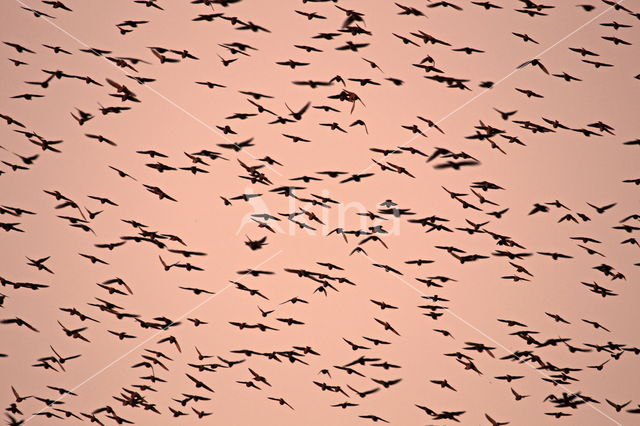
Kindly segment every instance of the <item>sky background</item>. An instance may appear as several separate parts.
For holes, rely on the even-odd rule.
[[[0,126],[0,160],[21,165],[19,156],[41,154],[29,170],[12,171],[5,163],[0,168],[0,204],[34,211],[37,215],[0,216],[0,222],[18,222],[25,233],[1,232],[0,276],[11,281],[44,283],[51,287],[35,292],[3,286],[2,319],[21,317],[40,332],[5,324],[0,329],[0,403],[4,409],[14,400],[11,385],[21,394],[58,399],[47,386],[64,387],[79,395],[62,398],[64,410],[88,413],[109,403],[120,416],[138,424],[200,424],[190,407],[215,413],[206,421],[226,425],[345,425],[370,423],[358,415],[374,414],[396,425],[447,424],[430,418],[413,404],[439,411],[462,411],[461,424],[488,425],[485,415],[516,425],[556,424],[545,412],[561,411],[543,399],[548,395],[581,391],[602,403],[583,405],[559,422],[568,425],[638,424],[638,414],[618,413],[604,401],[639,403],[640,358],[628,351],[615,361],[607,352],[569,353],[565,346],[534,348],[515,336],[498,318],[518,320],[539,333],[536,339],[570,338],[572,345],[619,343],[638,347],[638,246],[619,242],[638,235],[611,228],[639,210],[638,186],[621,181],[640,178],[638,147],[622,144],[638,138],[639,59],[637,18],[595,0],[589,13],[574,2],[549,1],[548,16],[530,17],[514,10],[524,7],[519,1],[495,0],[504,8],[487,11],[467,1],[456,1],[463,11],[407,0],[400,3],[420,9],[427,17],[401,16],[394,2],[339,1],[337,5],[363,13],[369,35],[342,35],[330,41],[310,37],[340,29],[346,15],[333,4],[291,1],[246,1],[212,8],[184,1],[160,1],[163,11],[129,1],[66,0],[70,13],[39,2],[17,0],[0,3],[1,41],[17,43],[37,52],[29,55],[1,45],[0,113],[11,116],[46,139],[63,140],[60,154],[40,151],[11,125]],[[437,246],[452,246],[485,256],[500,248],[489,235],[430,231],[403,218],[372,221],[355,213],[376,210],[387,198],[423,217],[434,215],[447,219],[450,228],[491,220],[486,229],[513,238],[529,252],[561,252],[574,258],[556,261],[538,254],[520,261],[534,276],[530,282],[516,283],[499,278],[516,272],[503,257],[462,264]],[[111,396],[142,381],[148,370],[130,367],[140,361],[145,349],[159,350],[171,357],[168,372],[157,368],[155,374],[168,382],[153,385],[157,392],[143,392],[163,415],[123,406]],[[195,350],[229,359],[245,359],[231,350],[282,351],[307,344],[321,355],[301,357],[308,365],[253,356],[235,367],[202,374],[186,365],[198,362]],[[137,232],[121,219],[136,219],[151,230],[180,236],[189,247],[167,241],[168,248],[207,252],[207,256],[187,259],[149,244],[130,242],[110,252],[93,246]],[[421,156],[406,153],[384,157],[369,148],[392,149],[410,145],[429,155],[438,147],[470,154],[482,164],[457,171],[435,169]],[[311,233],[282,222],[274,235],[247,220],[251,213],[289,213],[301,207],[315,212],[324,223]],[[268,125],[276,117],[264,114],[241,121],[224,117],[257,111],[239,91],[254,91],[275,97],[257,101],[281,116],[306,104],[334,106],[340,113],[309,109],[298,123]],[[519,111],[511,118],[546,125],[543,116],[577,129],[601,120],[614,128],[614,135],[586,137],[570,130],[533,134],[492,110]],[[581,368],[569,386],[554,386],[542,380],[551,372],[497,358],[528,349],[557,366]],[[208,161],[207,174],[194,175],[182,170],[160,173],[144,165],[157,161],[136,153],[149,148],[168,155],[162,162],[178,168],[193,165],[184,152],[219,151],[227,160]],[[164,315],[183,324],[166,332],[142,329],[131,319],[120,320],[89,305],[104,298],[147,320]],[[58,190],[89,211],[105,210],[89,224],[96,235],[69,227],[58,215],[78,216],[73,209],[54,209],[58,202],[42,190]],[[373,79],[381,86],[346,84],[366,105],[328,100],[343,89],[342,83],[315,89],[291,84],[298,80],[328,80],[336,76]],[[362,245],[368,255],[349,254],[363,238],[326,235],[332,228],[360,229],[379,224],[394,232],[382,237],[388,249],[374,241]],[[283,268],[301,268],[348,278],[358,285],[337,284],[327,297],[313,292],[318,284],[285,272]],[[293,184],[304,187],[299,196],[325,195],[342,203],[327,210],[267,192],[274,187]],[[446,76],[467,79],[470,90],[451,89],[430,79],[414,65],[429,54]],[[364,399],[321,391],[312,381],[365,390],[378,386],[370,378],[403,381]],[[506,156],[482,141],[469,139],[481,121],[522,139],[524,147],[494,137]],[[255,166],[267,154],[282,164],[261,169],[274,185],[250,184],[237,160]],[[185,372],[213,387],[212,400],[181,407],[171,399],[183,393],[207,394],[195,388]],[[271,33],[239,31],[228,21],[192,22],[198,14],[219,13],[263,26]],[[402,368],[357,367],[363,378],[334,369],[363,355],[379,358]],[[32,367],[39,358],[52,355],[50,344],[63,356],[82,354],[59,372]],[[529,215],[533,204],[557,201],[592,220],[557,223],[566,211],[551,206],[549,212]],[[161,64],[148,47],[186,49],[200,59]],[[125,71],[107,60],[79,51],[91,47],[113,51],[110,55],[146,60]],[[46,90],[24,82],[45,80],[44,68],[93,78],[101,87],[75,79],[54,79]],[[444,316],[436,321],[422,315],[426,296],[435,294],[449,299]],[[480,205],[468,185],[486,179],[505,189],[482,193],[501,206]],[[345,183],[315,174],[323,169],[376,174],[358,183]],[[127,281],[134,295],[109,295],[95,284],[118,276]],[[50,422],[34,414],[46,406],[31,398],[18,405],[31,426]],[[595,69],[569,48],[587,48],[615,67]],[[536,57],[553,73],[567,72],[583,81],[568,83],[531,66],[515,67]],[[141,103],[121,102],[105,78],[127,85]],[[256,391],[235,382],[252,378],[248,367],[266,377],[272,385]],[[603,242],[591,247],[607,256],[590,256],[569,237],[588,236]],[[393,344],[353,352],[342,338],[370,347],[362,336],[387,340]],[[459,350],[472,357],[482,376],[466,370],[448,354]],[[158,254],[169,262],[189,261],[205,271],[163,270]],[[237,330],[228,321],[264,322],[280,331]],[[416,178],[380,170],[371,158],[405,166]],[[71,328],[87,327],[87,343],[65,337],[56,320]],[[243,42],[256,48],[249,56],[233,55],[219,44]],[[414,278],[444,275],[458,280],[430,289]],[[441,188],[459,192],[484,211],[465,210]],[[619,295],[602,299],[579,282],[597,282]],[[495,347],[496,358],[463,349],[468,341]],[[592,268],[605,262],[627,278],[613,281]],[[254,252],[245,247],[245,235],[268,238],[268,246]],[[73,306],[101,323],[81,322],[58,309]],[[426,45],[409,33],[420,30],[452,45]],[[232,279],[265,293],[268,301],[228,286]],[[215,145],[251,139],[255,145],[237,153]],[[245,193],[264,194],[250,203],[235,201],[228,207],[220,200]],[[115,25],[127,20],[150,21],[123,36]],[[54,275],[28,266],[26,258],[45,258]],[[159,186],[179,202],[158,199],[141,185]],[[334,50],[349,40],[371,44],[357,52]],[[77,109],[96,115],[82,127],[69,115]],[[132,107],[121,114],[101,115],[99,105]],[[258,278],[236,274],[247,267],[276,273]],[[101,134],[117,143],[116,148],[84,137],[84,133]],[[274,63],[290,59],[311,64],[294,70]],[[202,287],[217,294],[196,296],[178,286]],[[176,336],[183,351],[157,341],[169,334]],[[31,101],[9,98],[24,92],[47,95]],[[389,321],[401,336],[385,331],[373,318]],[[417,116],[436,121],[445,134],[429,129]],[[92,264],[77,253],[96,255],[110,265]],[[349,133],[334,132],[318,124],[337,122]],[[413,134],[400,126],[418,124],[428,137]],[[125,75],[155,78],[152,84],[139,85]],[[510,384],[493,377],[507,374],[526,376]],[[190,413],[176,421],[170,417],[168,406]],[[317,12],[326,20],[309,20],[294,11]],[[633,44],[615,46],[601,36],[616,36]],[[586,204],[617,205],[601,215]],[[102,206],[89,195],[107,197],[119,206]],[[20,7],[36,8],[56,18],[36,17]],[[450,49],[470,46],[486,52],[470,55]],[[289,179],[307,175],[325,179],[307,184]],[[290,317],[306,323],[290,327],[274,319]],[[374,262],[400,269],[402,277],[375,267]],[[400,309],[381,310],[369,300],[382,300]],[[529,99],[515,89],[531,89],[545,97]],[[446,378],[457,393],[428,382]],[[130,333],[137,338],[121,341],[107,330]],[[511,32],[528,34],[540,44],[524,43]],[[330,406],[347,400],[361,405],[344,410]],[[345,271],[328,271],[315,262],[332,262]],[[284,408],[266,397],[282,397],[296,409]],[[305,53],[294,44],[317,46],[322,53]],[[634,26],[617,30],[600,25],[613,21]],[[215,126],[230,125],[238,135],[222,135]],[[598,321],[612,332],[597,330],[580,319]],[[485,214],[505,207],[510,209],[500,220]],[[555,323],[545,312],[561,314],[570,324]],[[312,143],[292,143],[283,133],[304,137]],[[227,86],[210,90],[195,81],[211,81]],[[435,261],[420,267],[403,262],[420,258]],[[311,303],[279,305],[295,295]],[[41,45],[63,47],[73,55],[57,54]],[[412,39],[420,46],[404,45],[393,33]],[[109,166],[125,171],[137,180],[120,178]],[[509,387],[530,397],[516,403]],[[224,68],[216,55],[239,60]],[[602,371],[585,368],[611,359]],[[640,5],[631,0],[620,3],[636,12]],[[198,318],[209,323],[196,327],[185,318]],[[389,76],[405,81],[401,87],[384,80]],[[490,90],[478,87],[483,80],[497,83]],[[369,131],[348,125],[363,119]],[[443,336],[432,329],[448,329],[455,338]],[[383,70],[372,69],[362,58],[374,61]],[[262,319],[258,308],[276,310]],[[16,68],[8,58],[29,63]],[[328,367],[331,378],[318,373]]]

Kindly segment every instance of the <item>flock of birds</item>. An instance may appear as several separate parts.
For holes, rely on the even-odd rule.
[[[210,129],[223,139],[215,146],[170,157],[150,142],[148,147],[129,154],[126,142],[109,137],[110,119],[126,121],[133,110],[144,110],[146,92],[155,85],[154,70],[194,61],[207,62],[212,69],[232,68],[260,52],[259,42],[287,29],[254,23],[256,17],[236,16],[233,8],[249,0],[134,0],[143,19],[126,19],[112,27],[126,45],[129,35],[154,25],[154,17],[182,7],[194,11],[188,28],[202,24],[237,29],[238,41],[222,42],[211,36],[212,51],[190,51],[187,46],[138,46],[140,57],[118,56],[123,46],[98,47],[26,43],[3,33],[3,54],[12,64],[4,79],[29,68],[33,57],[46,55],[51,64],[38,78],[10,88],[17,93],[2,101],[0,116],[4,122],[0,177],[17,185],[49,157],[63,156],[70,141],[53,138],[35,115],[25,119],[12,111],[17,102],[46,103],[51,86],[67,85],[97,103],[99,108],[56,111],[58,120],[72,122],[79,139],[135,158],[140,169],[166,176],[189,173],[209,187],[211,179],[245,182],[260,190],[238,194],[221,193],[205,195],[239,218],[254,206],[244,230],[247,238],[232,249],[247,257],[247,268],[230,277],[222,290],[245,295],[244,302],[258,306],[252,318],[229,318],[221,325],[243,333],[286,334],[289,329],[309,327],[303,312],[323,300],[330,302],[344,292],[355,291],[377,310],[364,337],[335,336],[335,343],[354,355],[335,363],[324,359],[323,348],[295,342],[285,349],[229,348],[214,354],[185,342],[181,330],[194,327],[205,340],[214,324],[207,316],[147,317],[125,306],[135,304],[137,288],[109,263],[111,253],[133,245],[161,271],[181,274],[203,272],[202,285],[181,284],[160,291],[187,293],[206,301],[220,295],[219,278],[197,262],[211,252],[191,245],[178,233],[156,228],[144,217],[132,218],[118,201],[117,182],[139,190],[139,201],[158,211],[182,198],[170,185],[139,180],[134,171],[106,163],[114,182],[113,193],[78,195],[40,181],[42,208],[12,204],[5,189],[0,190],[0,226],[6,240],[32,242],[21,269],[36,271],[41,279],[32,282],[0,271],[0,333],[18,326],[23,334],[40,333],[41,314],[13,301],[20,293],[46,298],[49,292],[66,292],[56,281],[56,252],[36,255],[39,236],[30,232],[31,216],[56,216],[67,231],[87,236],[92,243],[78,250],[79,259],[111,274],[94,287],[83,305],[56,306],[50,318],[67,342],[63,348],[40,339],[47,349],[33,348],[37,361],[14,359],[6,339],[0,339],[0,378],[12,368],[37,369],[52,383],[73,369],[86,343],[115,347],[127,341],[140,341],[128,383],[113,383],[112,397],[99,406],[74,405],[74,398],[89,390],[83,383],[37,387],[0,380],[4,412],[9,426],[54,419],[100,424],[133,424],[131,413],[144,413],[142,424],[168,424],[172,418],[216,419],[216,396],[234,386],[245,386],[248,406],[254,397],[268,399],[283,410],[262,424],[282,424],[297,413],[297,391],[284,392],[259,368],[258,359],[281,366],[283,375],[302,375],[296,367],[314,372],[307,384],[317,403],[335,407],[337,424],[384,423],[409,424],[400,413],[380,414],[376,408],[397,388],[407,408],[431,424],[472,423],[463,401],[451,399],[455,409],[431,406],[428,395],[401,393],[408,376],[422,375],[382,356],[380,351],[404,339],[397,318],[414,315],[436,345],[445,337],[444,356],[471,378],[488,378],[485,365],[497,363],[505,370],[522,364],[531,368],[495,376],[494,386],[511,394],[517,411],[520,401],[538,399],[545,421],[566,420],[593,407],[594,424],[633,424],[640,421],[640,398],[636,391],[623,401],[579,389],[581,376],[588,373],[605,378],[611,365],[640,355],[640,341],[618,342],[616,334],[596,312],[584,312],[580,319],[540,309],[541,318],[566,327],[562,337],[530,327],[525,318],[494,318],[519,347],[512,352],[494,341],[457,341],[452,330],[448,286],[457,282],[456,271],[471,264],[498,264],[505,272],[497,278],[518,285],[536,285],[535,271],[526,263],[534,255],[551,265],[588,257],[597,279],[577,278],[576,291],[590,292],[603,303],[633,290],[623,283],[636,265],[617,264],[614,255],[620,250],[639,250],[640,212],[622,201],[586,201],[582,206],[569,206],[557,198],[532,202],[528,216],[553,216],[549,228],[572,226],[576,252],[564,253],[549,248],[536,250],[500,226],[502,219],[515,213],[507,201],[510,187],[504,182],[473,180],[466,188],[450,186],[448,177],[483,168],[483,157],[508,155],[508,149],[528,149],[525,135],[564,138],[567,134],[625,144],[635,156],[640,140],[619,141],[615,135],[618,124],[592,120],[570,124],[548,117],[523,117],[517,108],[494,107],[492,124],[485,120],[475,123],[465,142],[484,149],[474,156],[453,146],[435,146],[428,143],[449,131],[437,117],[418,116],[411,122],[396,123],[410,142],[360,148],[371,163],[348,170],[329,167],[300,176],[284,177],[289,165],[277,152],[322,143],[304,134],[305,125],[366,142],[376,137],[375,126],[367,122],[367,92],[385,84],[392,88],[421,83],[430,90],[491,91],[499,82],[469,80],[449,71],[440,59],[450,51],[469,56],[485,54],[485,49],[458,45],[422,30],[446,14],[469,13],[504,14],[505,27],[513,16],[528,16],[545,32],[545,19],[561,7],[588,18],[600,12],[594,24],[601,28],[609,50],[637,48],[639,11],[633,1],[593,0],[588,4],[545,4],[529,0],[356,2],[344,0],[303,0],[285,20],[308,20],[310,34],[298,35],[297,59],[278,59],[271,66],[288,74],[292,88],[314,100],[296,106],[279,94],[244,89],[250,84],[259,88],[261,80],[241,81],[239,90],[228,82],[204,80],[181,82],[214,91],[235,90],[245,106],[241,113],[216,104],[219,123]],[[435,184],[451,202],[457,215],[419,212],[394,201],[393,186],[382,183],[380,205],[351,214],[367,224],[358,228],[328,226],[325,212],[358,198],[359,187],[385,176],[401,179],[401,185]],[[391,50],[415,49],[417,59],[405,67],[422,72],[425,80],[399,78],[384,72],[389,58],[367,55],[375,28],[367,24],[368,11],[386,8],[405,19],[407,30],[400,27],[387,38]],[[257,263],[254,252],[276,255],[284,224],[327,241],[347,242],[348,250],[331,252],[332,261],[296,257],[297,265],[274,272],[265,261]],[[340,261],[360,258],[377,270],[381,280],[413,282],[419,287],[418,310],[369,294],[366,285]],[[444,253],[456,263],[449,273],[436,272],[439,262],[426,258],[394,260],[389,222],[426,233],[415,253],[424,253],[435,234],[452,243],[432,245],[432,253]],[[18,1],[1,6],[11,14],[26,13],[53,32],[58,16],[73,16],[79,0]],[[360,58],[370,75],[352,77],[349,68],[334,76],[308,75],[314,64],[330,60],[333,50]],[[617,64],[607,62],[607,50],[563,44],[567,61],[604,72]],[[572,84],[588,84],[587,77],[558,70],[541,57],[533,57],[513,68]],[[274,301],[268,283],[269,276],[311,284],[307,294]],[[582,233],[579,228],[591,220],[605,222],[622,238],[614,251],[601,250],[602,237]],[[69,55],[84,55],[109,64],[109,77],[60,66]],[[282,143],[265,155],[253,155],[265,146],[258,135],[239,129],[245,125],[281,127]],[[260,211],[254,201],[280,198],[296,206],[287,212]],[[510,424],[498,404],[475,417],[492,426]],[[467,385],[431,376],[432,392],[457,392]],[[541,93],[534,87],[514,87],[523,104],[559,94]],[[111,242],[101,237],[102,218],[129,230]],[[323,192],[329,183],[352,188],[353,199],[337,199]],[[548,394],[529,394],[522,383],[525,376],[546,382]],[[540,44],[537,35],[506,30],[505,36],[518,38],[525,47]],[[592,340],[580,343],[570,337],[572,328],[592,327]],[[469,248],[471,240],[494,244],[491,252],[477,253]],[[549,348],[571,353],[569,365],[554,360]],[[164,380],[163,373],[185,368],[182,382]],[[640,173],[610,185],[640,186]],[[218,381],[215,373],[226,369],[235,372],[230,383]],[[223,176],[213,167],[223,161],[233,172]],[[415,159],[427,164],[432,177],[426,180]],[[629,84],[639,84],[640,74],[628,76]]]

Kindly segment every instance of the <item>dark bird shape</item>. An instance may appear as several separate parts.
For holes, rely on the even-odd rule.
[[[22,318],[14,317],[16,318],[4,319],[0,320],[0,324],[14,324],[20,327],[24,326],[29,329],[35,332],[39,332],[38,330],[27,322],[21,319]]]
[[[608,210],[617,205],[617,203],[612,203],[601,207],[588,203],[586,204],[588,205],[594,209],[598,214],[602,214],[606,212]]]

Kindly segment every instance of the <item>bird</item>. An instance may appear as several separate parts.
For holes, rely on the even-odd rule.
[[[40,5],[7,5],[2,14],[15,30],[4,38],[6,101],[0,109],[0,227],[3,237],[0,278],[0,322],[9,342],[0,349],[7,424],[76,419],[98,424],[166,424],[168,419],[216,420],[222,424],[314,422],[320,413],[324,423],[452,423],[523,424],[572,416],[585,424],[601,424],[601,415],[624,418],[640,412],[633,404],[633,377],[609,391],[640,351],[630,323],[617,320],[633,316],[638,263],[637,152],[640,143],[632,117],[639,72],[634,67],[634,19],[640,16],[630,3],[611,0],[564,6],[534,0],[498,1],[356,2],[305,0],[300,3],[226,0],[95,2],[90,9],[66,0],[43,0]],[[472,402],[454,396],[488,376]],[[499,397],[526,403],[526,410],[500,411]],[[572,22],[597,20],[578,42]],[[230,410],[218,403],[234,399],[259,410]],[[437,394],[415,398],[410,379]],[[553,44],[549,28],[574,41]],[[87,29],[103,45],[87,45]],[[574,411],[588,404],[602,409]]]

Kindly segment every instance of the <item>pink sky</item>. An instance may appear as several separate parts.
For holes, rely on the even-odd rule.
[[[626,350],[617,361],[607,352],[570,353],[565,346],[529,347],[497,318],[518,320],[540,341],[569,337],[571,345],[619,343],[638,348],[638,245],[620,243],[639,234],[612,228],[639,210],[638,186],[622,180],[640,178],[638,147],[622,143],[638,138],[638,30],[635,16],[594,0],[590,13],[573,3],[548,0],[547,16],[530,17],[517,11],[525,2],[495,0],[503,9],[486,10],[467,1],[455,0],[463,11],[404,0],[429,17],[403,16],[393,1],[365,2],[244,1],[225,7],[160,0],[163,11],[130,2],[64,0],[71,13],[40,2],[16,0],[0,5],[1,40],[26,46],[37,54],[20,53],[4,43],[0,111],[48,140],[62,140],[61,153],[43,152],[9,124],[0,126],[0,160],[24,166],[19,156],[40,155],[25,171],[0,165],[0,205],[27,209],[37,215],[0,215],[0,223],[19,222],[24,232],[1,232],[0,276],[11,281],[49,284],[37,292],[5,286],[0,319],[21,318],[40,331],[3,323],[0,330],[0,403],[4,409],[14,402],[11,385],[22,395],[59,399],[49,385],[75,391],[57,406],[80,415],[110,404],[119,416],[140,425],[171,424],[169,407],[189,413],[180,424],[200,424],[191,407],[213,413],[206,421],[226,425],[344,425],[372,423],[360,415],[376,415],[396,425],[452,424],[429,417],[414,404],[441,411],[462,411],[461,424],[490,424],[485,415],[510,424],[637,425],[639,416],[625,411],[638,405],[639,357]],[[147,368],[133,368],[147,349],[161,351],[174,360],[155,373],[167,382],[153,385],[157,392],[141,392],[163,415],[121,405],[113,397],[151,373]],[[281,351],[308,345],[320,354],[301,357],[308,365],[253,356],[232,368],[200,373],[187,365],[198,362],[196,351],[235,360],[246,358],[230,350]],[[155,232],[179,235],[188,246],[162,239],[167,247],[208,253],[188,258],[147,243],[128,242],[112,251],[94,247],[137,232],[121,219],[136,219]],[[412,146],[430,156],[437,147],[470,154],[482,164],[457,171],[432,167],[446,162],[409,154],[382,156],[369,148],[393,149]],[[333,106],[339,113],[310,108],[297,123],[268,125],[277,117],[264,113],[246,120],[226,119],[233,114],[257,112],[240,91],[252,91],[274,96],[256,102],[284,117],[308,103]],[[490,220],[484,229],[511,237],[525,249],[498,247],[488,233],[431,232],[406,218],[443,217],[452,229]],[[553,372],[498,358],[527,349],[556,366],[580,368],[571,384],[555,386],[545,381]],[[290,213],[301,208],[316,213],[324,226],[302,215],[295,218],[318,229],[309,233],[283,220],[272,234],[248,219],[252,213]],[[161,315],[183,323],[165,332],[143,329],[132,319],[119,319],[90,305],[98,296],[149,322]],[[587,137],[570,130],[534,134],[511,120],[524,120],[551,127],[543,117],[577,129],[599,121],[614,127],[613,134]],[[95,234],[70,227],[59,215],[78,216],[77,209],[54,209],[60,203],[42,190],[59,191],[90,212],[104,211],[88,223]],[[506,258],[490,256],[496,250],[563,253],[573,257],[556,261],[538,254],[516,261],[533,274],[528,283],[500,279],[517,273]],[[183,170],[160,173],[144,165],[158,161],[177,168],[194,165],[186,155],[207,149],[227,157],[199,166],[210,173],[194,175]],[[368,35],[342,35],[331,41],[311,38],[319,33],[338,32],[346,15],[336,5],[363,13]],[[330,281],[339,292],[313,293],[319,283],[285,272],[285,268],[304,269],[350,279],[356,286]],[[326,235],[332,228],[360,229],[382,224],[390,233],[360,246],[367,254],[349,254],[365,237]],[[467,79],[468,92],[422,77],[434,75],[411,65],[430,55],[445,76]],[[520,138],[526,147],[492,136],[506,156],[482,140],[469,139],[481,122]],[[324,195],[340,202],[328,209],[268,192],[284,185],[302,186],[297,196]],[[338,74],[365,105],[328,99],[346,87],[339,83],[315,89],[291,83],[303,80],[328,81]],[[193,22],[195,16],[217,12],[268,28],[271,33],[239,31],[229,21]],[[564,410],[543,399],[564,393],[581,392],[601,402]],[[267,155],[282,163],[261,169],[274,185],[251,184],[237,160],[254,167]],[[377,211],[387,198],[416,215],[375,221],[356,213]],[[399,365],[398,370],[355,365],[364,378],[335,369],[363,355]],[[52,355],[51,345],[63,356],[83,354],[59,372],[32,367],[38,359]],[[32,398],[17,404],[29,425],[48,424],[43,403]],[[126,71],[105,59],[78,51],[89,47],[110,50],[112,56],[147,60]],[[161,64],[148,47],[187,50],[200,59]],[[101,87],[75,79],[53,79],[47,89],[24,83],[48,78],[42,69],[92,77]],[[417,306],[437,304],[420,297],[436,295],[448,299],[443,317],[433,321]],[[133,295],[110,295],[95,283],[120,276],[132,289]],[[468,186],[485,179],[505,189],[480,193],[500,206],[481,205]],[[359,183],[345,183],[316,173],[325,170],[375,174]],[[463,264],[436,246],[452,246],[491,258]],[[141,102],[120,102],[106,78],[127,86]],[[346,386],[362,391],[380,386],[371,379],[398,380],[402,382],[361,399]],[[472,357],[482,376],[468,370],[446,354],[459,351]],[[516,67],[537,57],[552,74],[567,73],[583,80],[569,83],[534,66]],[[191,262],[205,271],[163,270],[158,255],[168,262]],[[273,385],[251,390],[236,382],[251,380],[250,367]],[[236,41],[253,46],[250,56],[234,55],[220,45]],[[70,328],[85,327],[88,343],[66,337],[57,321]],[[561,201],[571,212],[551,206],[548,213],[529,214],[534,203]],[[589,236],[602,242],[586,245],[606,256],[590,255],[569,237]],[[594,281],[619,295],[602,299],[580,283]],[[445,276],[458,280],[431,289],[414,278]],[[228,322],[266,323],[279,331],[239,330]],[[482,211],[464,209],[441,188],[461,193]],[[262,197],[225,207],[221,198],[259,192]],[[592,268],[606,262],[627,279],[614,281]],[[452,45],[425,45],[411,34],[420,30]],[[404,166],[415,178],[379,168],[372,160]],[[216,145],[251,139],[254,145],[238,153]],[[464,349],[469,341],[492,346],[496,357]],[[115,25],[127,20],[149,21],[123,36]],[[58,309],[73,307],[101,322],[82,322]],[[268,246],[252,252],[244,243],[246,234],[255,240],[267,235]],[[27,265],[27,258],[46,258],[54,275]],[[230,279],[266,294],[268,301],[229,286]],[[209,396],[212,400],[178,405],[182,393]],[[77,108],[96,116],[81,127],[71,116]],[[97,105],[132,107],[121,114],[101,115]],[[160,200],[142,185],[157,186],[179,202]],[[312,381],[341,386],[350,396],[320,390]],[[349,41],[371,44],[356,52],[335,50]],[[236,274],[244,268],[276,272],[255,278]],[[87,138],[84,133],[102,135],[117,143],[115,147]],[[201,287],[217,294],[197,296],[178,287]],[[152,148],[169,157],[152,159],[135,152]],[[274,64],[289,59],[311,64],[294,69]],[[177,338],[183,352],[158,340],[170,334]],[[196,388],[187,373],[208,384],[216,393]],[[31,101],[10,98],[25,92],[47,95]],[[119,206],[102,205],[87,196],[109,197]],[[619,413],[604,400],[632,403]],[[125,75],[157,79],[143,87]],[[519,111],[506,122],[493,109]],[[308,19],[294,11],[317,12],[328,19]],[[568,48],[583,48],[600,54],[585,58]],[[586,203],[615,206],[600,215]],[[361,405],[343,410],[330,406],[347,400]],[[21,6],[40,10],[56,18],[35,17]],[[386,331],[374,318],[388,321],[401,335]],[[559,411],[573,415],[557,421],[543,413]],[[485,51],[469,55],[451,50],[465,46]],[[435,121],[445,134],[428,127],[417,115]],[[634,26],[617,30],[600,24],[614,21]],[[581,59],[601,61],[615,66],[597,69]],[[93,264],[78,253],[97,256],[109,265]],[[429,383],[446,378],[457,392]],[[528,98],[515,88],[534,90],[544,98]],[[311,45],[324,51],[309,54],[293,45]],[[572,324],[555,323],[545,312],[559,314]],[[507,374],[525,377],[510,383],[493,378]],[[315,262],[332,262],[345,271],[330,271]],[[426,133],[426,138],[401,127],[415,124]],[[392,342],[374,348],[363,336]],[[381,84],[363,86],[349,79],[368,78]],[[306,175],[324,179],[308,183],[289,179]],[[404,275],[388,273],[372,264],[390,265]],[[381,311],[370,298],[399,307]],[[419,266],[404,263],[421,257],[435,262]],[[208,89],[195,81],[211,81],[227,87]],[[597,321],[612,332],[595,329],[581,319]],[[616,36],[632,45],[616,45],[602,37]],[[215,127],[229,125],[238,135],[224,135]],[[372,349],[353,351],[343,338]],[[289,326],[275,318],[293,318],[305,324]],[[347,134],[318,125],[337,122]],[[216,55],[239,60],[225,68]],[[281,134],[300,136],[312,141],[295,143]],[[137,180],[119,177],[109,166],[125,171]],[[510,208],[500,220],[485,213]],[[266,398],[283,397],[295,411]],[[62,47],[73,54],[55,53],[42,45]],[[509,388],[531,397],[516,402]],[[511,33],[527,34],[539,43],[525,42]],[[107,330],[137,336],[122,341]],[[557,221],[570,212],[580,223]],[[418,46],[403,44],[393,33],[413,40]],[[310,303],[280,304],[295,296]],[[478,87],[483,80],[496,83],[492,90]],[[602,371],[586,368],[610,360]],[[636,13],[637,2],[619,2]],[[187,317],[209,322],[196,328]],[[373,60],[384,72],[370,67],[362,58]],[[402,87],[389,83],[388,77],[404,80]],[[275,312],[263,319],[257,307]],[[16,68],[8,58],[29,63]],[[637,217],[624,224],[639,227]],[[432,331],[446,329],[454,338]],[[104,424],[116,423],[101,413]]]

